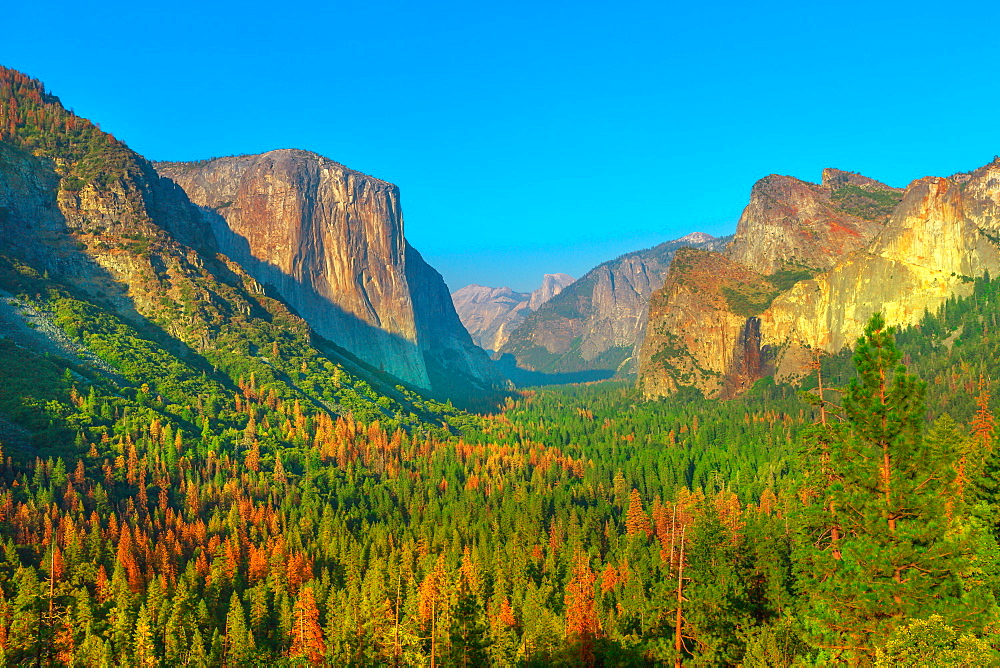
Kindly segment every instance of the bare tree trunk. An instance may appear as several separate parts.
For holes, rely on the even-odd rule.
[[[394,665],[399,666],[401,657],[400,634],[400,616],[399,612],[401,583],[401,563],[397,573],[397,587],[395,607],[395,620],[394,643]]]
[[[681,654],[683,649],[682,630],[683,619],[682,612],[683,592],[684,544],[684,535],[686,528],[682,530],[680,545],[680,552],[678,566],[677,595],[677,607],[675,625],[675,649],[676,653],[675,662],[675,667],[680,667],[682,664]]]

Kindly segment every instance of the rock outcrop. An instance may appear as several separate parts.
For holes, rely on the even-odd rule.
[[[541,287],[529,293],[516,292],[508,287],[492,288],[474,284],[461,288],[451,295],[459,317],[477,345],[489,351],[496,351],[506,343],[510,333],[529,314],[558,294],[575,280],[566,273],[544,274]]]
[[[68,280],[84,293],[114,307],[118,314],[139,323],[157,319],[165,296],[161,289],[176,289],[191,276],[205,274],[202,252],[214,248],[214,238],[202,223],[201,214],[178,187],[160,178],[147,160],[79,118],[75,122],[91,129],[91,161],[102,165],[101,178],[81,183],[70,172],[72,162],[55,151],[55,156],[34,155],[8,142],[0,142],[0,248],[39,270]],[[188,320],[166,319],[159,326],[190,345],[198,345],[208,334],[208,322],[193,318]]]
[[[547,302],[560,293],[568,286],[573,283],[575,279],[568,275],[563,273],[558,273],[554,274],[545,274],[543,277],[542,285],[531,293],[528,302],[528,307],[531,311],[535,311]]]
[[[825,169],[822,184],[812,184],[787,176],[771,175],[760,180],[753,186],[749,203],[739,220],[734,238],[727,251],[727,257],[762,274],[772,274],[780,270],[792,268],[829,269],[843,254],[864,248],[881,228],[888,212],[882,202],[895,204],[902,197],[900,191],[863,176],[832,169]],[[867,199],[867,208],[859,205],[862,198]]]
[[[766,294],[770,286],[759,273],[718,253],[684,248],[677,252],[664,286],[651,297],[648,328],[642,353],[641,378],[646,394],[658,396],[672,393],[682,386],[694,385],[710,396],[728,397],[737,394],[762,371],[763,365],[753,352],[748,352],[746,343],[756,343],[757,319],[733,312],[732,295],[738,291]]]
[[[882,311],[890,324],[913,325],[928,311],[933,312],[951,297],[971,294],[971,279],[989,272],[995,276],[1000,266],[1000,251],[998,247],[996,207],[1000,201],[1000,163],[995,162],[973,173],[964,185],[950,179],[929,177],[918,180],[909,185],[905,196],[880,235],[865,250],[846,257],[826,273],[792,287],[788,292],[778,297],[761,317],[763,341],[782,350],[783,356],[804,346],[834,352],[852,344],[861,334],[865,323],[875,311]],[[785,365],[778,377],[794,376],[797,372],[794,365]]]
[[[156,163],[158,172],[179,185],[202,209],[222,252],[243,266],[258,282],[270,287],[320,334],[370,364],[423,389],[435,388],[432,375],[440,379],[454,372],[481,389],[500,387],[503,382],[483,351],[475,347],[455,315],[444,282],[405,241],[398,188],[308,151],[284,149],[258,155],[230,157],[191,163]]]
[[[519,368],[548,373],[566,373],[595,370],[625,373],[632,369],[633,350],[642,339],[647,317],[650,295],[661,287],[675,252],[687,246],[702,248],[722,247],[725,242],[702,233],[696,233],[664,243],[652,248],[627,254],[596,267],[532,313],[511,333],[506,344],[500,348],[500,353],[514,357]]]
[[[641,350],[640,384],[647,396],[662,396],[682,385],[694,385],[710,396],[733,397],[765,374],[774,373],[780,380],[795,380],[806,373],[811,350],[838,351],[854,342],[873,312],[882,311],[890,324],[913,324],[951,297],[969,293],[972,278],[1000,269],[1000,234],[1000,162],[949,179],[929,177],[915,181],[904,192],[860,175],[825,169],[822,184],[809,184],[787,177],[766,177],[754,187],[750,205],[742,216],[734,241],[722,255],[710,260],[676,263],[663,289],[654,297],[648,334]],[[708,265],[728,279],[721,282],[699,267]],[[732,264],[751,272],[741,277]],[[703,296],[720,292],[723,299]],[[688,331],[702,324],[694,335]]]

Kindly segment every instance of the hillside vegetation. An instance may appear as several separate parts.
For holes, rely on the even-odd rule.
[[[629,385],[612,382],[523,391],[497,411],[475,414],[420,395],[315,336],[304,322],[223,256],[196,261],[168,230],[132,213],[120,225],[145,239],[142,248],[121,247],[121,258],[144,257],[143,274],[130,288],[143,314],[122,307],[125,301],[49,270],[52,253],[31,254],[8,243],[0,260],[0,289],[13,296],[12,313],[31,313],[23,328],[0,334],[0,665],[256,666],[353,665],[752,665],[877,664],[990,665],[996,662],[1000,468],[992,394],[1000,363],[1000,283],[977,278],[972,296],[954,300],[898,336],[876,316],[855,352],[826,358],[801,389],[764,379],[737,400],[716,403],[688,388],[667,400],[646,401]],[[98,135],[50,109],[55,99],[6,71],[0,83],[1,140],[21,152],[75,156],[64,164],[60,193],[88,187],[99,194],[128,180],[116,166],[117,144],[102,135],[93,151],[76,145]],[[49,326],[73,345],[53,346]]]

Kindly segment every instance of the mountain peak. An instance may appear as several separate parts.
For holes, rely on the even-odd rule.
[[[832,190],[836,190],[848,185],[853,185],[868,189],[891,190],[898,190],[879,181],[863,175],[859,173],[846,171],[834,168],[825,168],[822,173],[822,184]]]
[[[452,295],[456,310],[462,322],[478,345],[488,350],[497,350],[506,342],[510,332],[527,316],[576,280],[565,273],[544,274],[541,287],[530,293],[515,292],[509,287],[492,288],[473,284],[455,291]]]
[[[695,244],[704,243],[716,239],[713,236],[702,232],[692,232],[676,240],[679,242],[685,242]]]
[[[817,185],[793,177],[772,174],[761,179],[752,186],[750,200],[737,225],[735,237],[727,252],[728,257],[764,275],[768,275],[790,266],[803,266],[826,269],[832,266],[840,256],[859,249],[868,243],[882,227],[892,209],[901,198],[901,192],[862,175],[829,168],[823,171],[823,185]]]

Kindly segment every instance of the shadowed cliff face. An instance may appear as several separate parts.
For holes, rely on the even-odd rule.
[[[767,177],[755,186],[751,201],[725,259],[755,272],[724,287],[726,302],[692,303],[676,285],[712,290],[713,277],[686,264],[677,265],[653,303],[658,305],[650,320],[649,333],[644,344],[641,384],[649,397],[670,393],[679,385],[693,385],[712,395],[723,396],[739,393],[757,379],[772,372],[781,380],[794,380],[806,374],[810,348],[835,352],[854,343],[873,312],[882,311],[890,324],[915,324],[926,310],[937,310],[948,298],[971,292],[971,278],[1000,269],[1000,235],[1000,161],[950,179],[929,177],[915,181],[902,194],[868,178],[836,170],[825,170],[823,185],[806,184],[787,177]],[[671,346],[679,331],[696,327],[699,318],[719,323],[742,320],[741,327],[706,327]],[[825,271],[791,272],[795,267],[825,268]],[[678,372],[679,365],[687,365],[699,372]]]
[[[65,222],[57,203],[57,190],[60,179],[49,160],[39,158],[0,141],[0,163],[4,168],[0,178],[0,239],[9,243],[15,243],[19,237],[23,238],[41,234],[65,231]]]
[[[204,229],[199,211],[173,183],[160,179],[148,162],[121,145],[114,165],[103,182],[91,182],[78,189],[67,189],[54,160],[39,157],[0,141],[0,249],[40,270],[67,280],[88,297],[99,298],[133,323],[143,326],[153,323],[186,345],[201,346],[209,339],[213,325],[200,313],[181,318],[162,318],[164,300],[180,303],[182,290],[189,300],[208,297],[203,288],[191,289],[190,281],[209,273],[198,251],[214,247],[211,232]]]
[[[444,281],[440,274],[422,259],[420,254],[406,243],[406,274],[412,293],[415,320],[419,349],[426,361],[431,384],[437,390],[449,395],[476,393],[504,386],[506,382],[492,364],[483,350],[475,345],[459,319]]]
[[[158,172],[180,185],[192,200],[204,208],[222,251],[246,268],[259,282],[268,284],[322,336],[342,346],[361,359],[421,388],[433,388],[428,362],[439,364],[448,359],[447,368],[484,387],[498,386],[502,381],[483,352],[475,348],[453,313],[437,302],[445,283],[406,244],[397,186],[361,174],[308,151],[278,150],[259,155],[222,158],[202,163],[157,163]],[[417,312],[417,302],[432,305],[439,317],[431,318]]]

